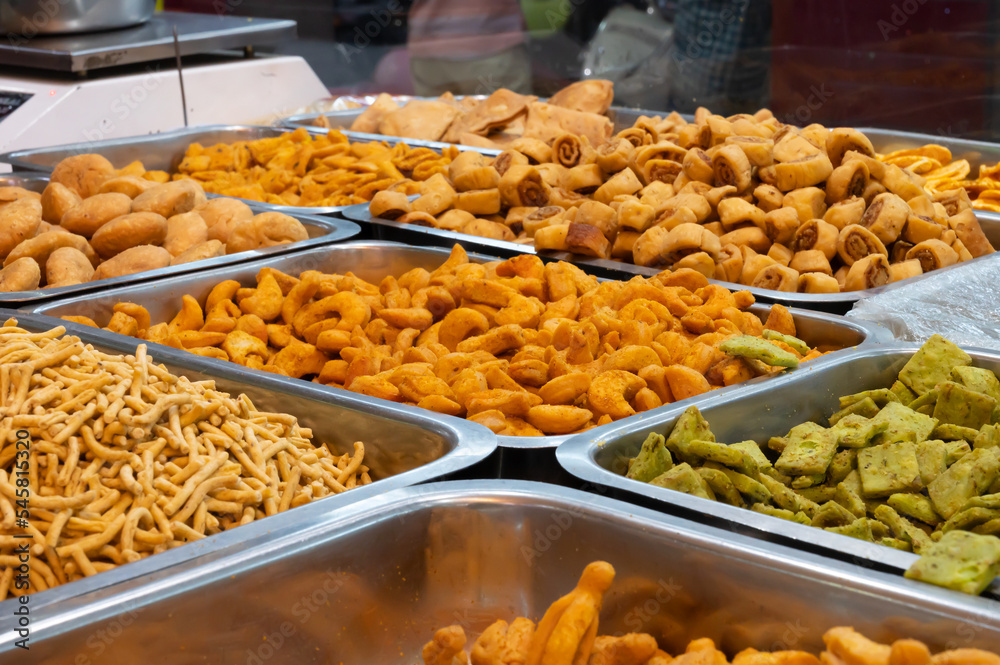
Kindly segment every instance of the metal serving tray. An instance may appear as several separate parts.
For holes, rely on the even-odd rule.
[[[32,616],[45,616],[83,594],[98,593],[131,580],[143,580],[156,573],[222,547],[236,546],[250,538],[288,535],[293,538],[302,527],[353,502],[370,498],[396,488],[442,478],[468,468],[486,458],[496,449],[496,436],[483,426],[457,419],[439,419],[420,409],[382,402],[377,403],[350,392],[323,390],[313,384],[250,371],[232,363],[208,363],[196,355],[159,345],[150,345],[150,357],[192,380],[214,379],[218,388],[233,394],[246,393],[260,409],[294,414],[303,426],[312,428],[316,441],[327,443],[332,450],[350,452],[354,441],[361,440],[366,444],[365,464],[371,468],[376,482],[281,513],[88,578],[31,595]],[[0,309],[0,322],[14,316],[22,327],[38,333],[62,323],[69,333],[104,351],[134,354],[139,341],[82,325],[53,320],[47,317]],[[0,602],[0,616],[7,620],[17,600]]]
[[[627,280],[636,275],[653,276],[661,272],[662,268],[644,267],[618,260],[589,258],[565,252],[537,251],[533,245],[496,240],[374,217],[370,214],[369,205],[365,203],[347,207],[341,213],[344,217],[370,228],[370,232],[375,238],[424,245],[450,246],[457,243],[471,251],[506,257],[522,254],[536,254],[544,260],[555,260],[571,262],[592,274],[610,278]],[[748,290],[760,301],[843,314],[850,310],[857,301],[922,279],[931,274],[938,274],[946,270],[957,270],[975,261],[994,260],[999,254],[993,254],[950,266],[936,271],[874,289],[828,294],[814,294],[778,291],[713,280],[709,280],[736,290]],[[983,231],[994,247],[1000,249],[1000,216],[994,221],[977,212]]]
[[[16,307],[63,298],[75,298],[82,294],[138,283],[202,271],[214,271],[222,267],[237,264],[258,258],[286,254],[340,242],[358,236],[361,231],[360,225],[341,219],[303,214],[300,208],[292,213],[305,227],[310,237],[306,240],[216,257],[123,276],[56,288],[41,288],[30,291],[10,292],[0,292],[0,306]],[[0,180],[0,186],[11,184],[39,191],[47,184],[48,176],[8,176]],[[255,214],[273,210],[273,208],[257,202],[244,200]]]
[[[266,265],[296,275],[306,270],[344,273],[350,271],[369,282],[378,283],[387,275],[400,275],[413,268],[420,267],[431,270],[439,266],[448,256],[449,250],[441,248],[416,247],[384,242],[362,242],[356,241],[265,260],[250,262],[205,273],[198,273],[148,284],[107,290],[90,296],[35,306],[30,311],[55,317],[67,315],[86,315],[102,326],[111,318],[113,305],[122,301],[143,303],[154,322],[170,320],[177,312],[182,295],[188,294],[202,302],[214,285],[224,280],[231,279],[253,286],[257,272]],[[812,345],[846,347],[867,346],[891,339],[888,330],[870,324],[812,311],[792,310],[800,336]],[[552,448],[570,438],[570,435],[539,437],[499,437],[501,447],[527,449]],[[727,395],[749,385],[773,379],[761,378],[714,391],[711,395]],[[770,310],[767,305],[754,305],[751,310],[764,320]],[[648,414],[640,414],[627,420],[642,423],[649,418]],[[479,262],[490,261],[492,257],[471,255],[469,259]],[[826,357],[813,360],[807,367],[828,362]],[[231,366],[227,361],[211,360],[213,364]],[[338,395],[344,391],[319,386]],[[360,396],[381,405],[381,400]]]
[[[586,563],[604,559],[616,568],[616,579],[604,599],[599,634],[649,632],[668,653],[681,654],[689,640],[709,636],[731,657],[742,648],[823,650],[822,633],[834,626],[851,626],[884,644],[906,636],[924,640],[933,651],[967,646],[1000,651],[1000,623],[994,602],[902,579],[897,575],[835,561],[574,490],[535,483],[500,481],[441,482],[402,489],[322,515],[292,514],[289,532],[256,539],[245,548],[219,549],[132,587],[91,593],[53,614],[33,615],[30,655],[15,648],[10,613],[0,614],[0,661],[46,665],[155,662],[159,665],[275,663],[396,663],[410,665],[421,662],[421,649],[439,628],[458,623],[471,641],[496,618],[541,617],[548,605],[573,588]]]
[[[175,173],[189,145],[196,142],[206,146],[217,144],[277,137],[289,132],[289,128],[261,125],[209,125],[179,129],[148,135],[19,150],[0,154],[0,163],[12,164],[13,169],[49,173],[64,158],[80,154],[99,153],[119,168],[136,160],[142,162],[147,169]],[[390,145],[404,142],[411,147],[427,147],[439,152],[451,144],[412,140],[350,132],[344,132],[352,142],[364,142],[383,141]],[[271,210],[294,214],[329,215],[343,210],[346,206],[287,206],[239,199]],[[499,151],[475,149],[485,154],[496,155]],[[324,129],[312,128],[313,133],[327,133]]]
[[[31,172],[27,173],[22,173],[12,174],[0,174],[0,187],[20,187],[34,192],[41,193],[48,184],[48,177],[39,175]]]
[[[918,558],[915,554],[859,540],[752,511],[662,488],[626,478],[627,461],[636,455],[649,432],[667,433],[686,407],[678,405],[651,412],[643,422],[621,421],[575,436],[557,450],[556,456],[560,465],[573,476],[608,490],[620,496],[703,522],[718,523],[729,529],[806,548],[869,565],[877,564],[904,571]],[[890,387],[903,366],[920,346],[880,345],[841,355],[823,364],[819,364],[751,386],[737,394],[702,399],[697,406],[720,442],[735,442],[750,439],[765,443],[771,436],[783,436],[794,426],[811,420],[822,422],[839,408],[838,397],[866,390]],[[977,366],[1000,372],[1000,354],[989,350],[967,349]],[[993,593],[1000,592],[1000,584],[994,582]]]

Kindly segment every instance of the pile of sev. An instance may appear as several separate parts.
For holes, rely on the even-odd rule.
[[[324,445],[313,444],[311,430],[301,427],[293,415],[259,411],[246,395],[232,396],[215,388],[214,381],[191,381],[153,363],[142,344],[133,356],[105,354],[59,327],[33,334],[9,319],[0,329],[0,597],[37,592],[102,571],[371,482],[362,443],[356,441],[353,454],[335,455]],[[15,571],[22,563],[13,552],[27,542],[30,546],[29,588],[15,590]],[[28,482],[27,507],[16,498],[26,476]],[[27,460],[14,442],[28,439]]]

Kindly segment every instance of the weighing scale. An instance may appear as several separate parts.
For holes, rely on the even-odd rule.
[[[131,28],[83,34],[21,38],[14,34],[0,40],[0,152],[20,149],[148,134],[185,126],[173,32],[176,26],[178,50],[183,57],[183,75],[188,125],[266,123],[282,118],[286,110],[307,106],[329,95],[325,86],[301,56],[255,56],[254,47],[281,43],[295,38],[295,21],[159,11],[145,24]],[[9,171],[10,166],[0,164],[0,172]]]

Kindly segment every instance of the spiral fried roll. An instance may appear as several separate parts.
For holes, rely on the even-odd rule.
[[[624,138],[618,137],[609,142],[598,147],[595,157],[596,162],[604,172],[609,174],[616,173],[627,167],[629,163],[633,158],[636,148],[631,142]]]
[[[801,293],[836,293],[840,292],[840,285],[837,279],[832,276],[816,272],[800,274],[797,291]]]
[[[735,145],[741,148],[752,165],[758,167],[764,167],[772,165],[774,161],[772,153],[774,148],[774,142],[770,139],[757,136],[733,136],[725,140],[727,144]]]
[[[958,238],[973,257],[978,257],[993,253],[995,250],[985,235],[972,209],[966,209],[948,219],[948,224],[955,232]]]
[[[669,184],[675,182],[677,178],[682,172],[682,166],[680,163],[668,160],[658,159],[650,159],[639,169],[644,181],[648,183],[656,181],[664,182]]]
[[[372,216],[387,219],[394,220],[407,213],[412,211],[412,205],[405,193],[400,192],[380,191],[374,195],[369,205],[369,210]]]
[[[584,154],[586,140],[574,134],[564,133],[556,138],[552,144],[552,157],[553,161],[566,167],[571,168],[580,164]]]
[[[890,265],[890,274],[892,282],[902,281],[904,279],[921,275],[923,272],[919,259],[912,259]]]
[[[852,197],[837,202],[829,207],[823,217],[825,221],[840,229],[852,224],[859,224],[864,214],[866,207],[864,199],[859,197]]]
[[[693,148],[687,152],[682,163],[683,173],[691,180],[705,183],[710,185],[714,184],[715,176],[714,169],[711,157],[701,148]]]
[[[840,231],[836,243],[836,253],[847,266],[852,266],[856,261],[873,254],[879,254],[889,257],[885,246],[878,237],[865,227],[858,225],[849,225]]]
[[[653,207],[644,204],[633,198],[631,198],[618,204],[618,220],[621,228],[641,232],[649,228],[652,224],[655,218],[655,212]]]
[[[826,139],[826,151],[832,164],[836,167],[841,165],[847,152],[852,151],[868,157],[874,158],[875,150],[870,140],[862,133],[852,128],[833,128]]]
[[[796,292],[798,286],[799,272],[791,268],[776,263],[765,267],[757,273],[750,285],[759,288],[788,292]]]
[[[544,206],[548,204],[550,193],[550,187],[544,180],[536,167],[521,165],[512,165],[499,180],[499,188],[501,197],[505,205],[509,207],[526,206]]]
[[[733,230],[738,226],[749,223],[761,227],[765,222],[765,213],[758,207],[740,198],[723,198],[716,206],[722,227],[727,231]]]
[[[643,188],[642,184],[631,168],[627,168],[617,173],[594,192],[594,198],[603,203],[609,203],[614,197],[622,194],[627,195],[634,194]]]
[[[493,168],[502,176],[512,165],[521,165],[525,166],[529,165],[529,160],[527,156],[513,149],[507,149],[502,152],[494,159]]]
[[[738,192],[742,193],[748,189],[752,181],[751,172],[751,165],[745,153],[737,145],[726,145],[719,148],[712,158],[715,180],[717,185],[731,185],[736,187]]]
[[[739,282],[743,267],[743,256],[739,246],[728,244],[722,247],[715,269],[715,278],[722,281],[735,282]]]
[[[774,243],[768,250],[766,255],[774,260],[778,263],[785,266],[789,266],[792,260],[794,255],[790,248],[780,243]]]
[[[928,272],[955,264],[959,259],[958,253],[950,246],[941,240],[931,239],[917,244],[906,253],[906,260],[919,260],[923,272]]]
[[[590,163],[588,164],[583,164],[570,168],[564,179],[564,187],[569,190],[583,194],[592,193],[604,183],[604,173],[596,163]]]
[[[887,284],[891,281],[890,266],[888,258],[882,254],[871,254],[855,262],[847,273],[844,291],[855,291],[876,288]]]
[[[563,218],[565,211],[563,208],[555,206],[544,206],[536,209],[532,212],[526,215],[522,220],[522,229],[530,236],[534,236],[537,230],[558,223],[566,221]]]
[[[654,141],[652,136],[641,128],[633,127],[620,131],[615,138],[627,140],[636,148],[646,145],[651,145]]]
[[[796,209],[791,207],[782,207],[764,214],[762,223],[758,224],[773,242],[788,245],[792,242],[800,225],[800,221]]]
[[[818,153],[795,161],[783,162],[759,170],[761,179],[767,182],[773,177],[773,184],[780,190],[785,192],[820,184],[829,178],[833,170],[830,160],[824,153]]]
[[[899,236],[910,214],[910,208],[903,199],[892,193],[888,192],[876,196],[865,212],[861,220],[860,225],[868,229],[885,244],[893,243]]]
[[[753,194],[754,198],[757,202],[757,206],[766,212],[769,212],[783,206],[783,200],[785,195],[772,185],[764,184],[760,184],[754,189]]]
[[[901,235],[901,239],[914,245],[926,240],[935,239],[940,239],[944,231],[944,227],[931,219],[911,214],[909,215],[905,226]]]
[[[869,180],[869,173],[868,168],[864,162],[857,160],[853,160],[835,168],[827,180],[826,187],[826,201],[828,205],[853,197],[861,197],[867,188]]]
[[[838,230],[833,225],[818,219],[813,219],[801,224],[796,231],[790,247],[796,252],[811,250],[819,250],[830,260],[838,253]]]

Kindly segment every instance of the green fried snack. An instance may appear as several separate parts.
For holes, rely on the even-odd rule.
[[[945,441],[945,446],[947,453],[946,460],[946,464],[950,466],[961,459],[966,455],[972,451],[972,449],[968,442],[964,440]]]
[[[820,474],[818,475],[804,475],[796,476],[791,480],[790,487],[796,490],[806,489],[821,485],[827,480],[825,474]]]
[[[878,389],[865,391],[851,395],[839,397],[839,403],[841,408],[845,408],[868,397],[869,397],[875,402],[877,406],[882,407],[891,402],[901,402],[898,396],[889,389]]]
[[[960,440],[970,442],[974,441],[979,432],[978,430],[953,424],[943,423],[939,423],[935,428],[931,434],[933,438],[951,442]]]
[[[844,418],[853,415],[861,416],[867,418],[871,418],[875,416],[879,413],[879,407],[869,396],[848,406],[833,414],[829,418],[829,422],[831,426],[835,426]]]
[[[828,485],[820,485],[811,487],[798,489],[794,490],[802,496],[809,500],[821,505],[825,503],[836,499],[836,487]]]
[[[910,409],[917,410],[925,408],[929,408],[932,412],[938,398],[938,391],[934,389],[918,397],[907,405]]]
[[[1000,468],[995,449],[977,449],[966,455],[933,480],[928,486],[928,493],[937,513],[947,519],[951,517],[970,499],[985,492],[997,478]]]
[[[888,423],[884,421],[877,421],[872,418],[854,414],[850,414],[838,419],[833,429],[838,438],[838,445],[847,448],[861,448],[869,445],[872,439],[887,429]]]
[[[982,426],[975,438],[973,444],[975,448],[994,448],[1000,445],[1000,425],[990,424]]]
[[[731,467],[735,467],[741,465],[743,461],[743,452],[731,448],[727,445],[705,440],[693,439],[686,444],[686,449],[689,454],[708,461],[720,463]]]
[[[961,510],[974,507],[983,507],[996,510],[1000,510],[1000,493],[993,493],[980,496],[974,497],[968,501],[962,506]]]
[[[885,537],[878,540],[878,544],[900,550],[905,551],[911,551],[911,545],[906,541],[890,537]]]
[[[893,402],[886,405],[872,420],[877,425],[885,425],[883,429],[874,441],[878,443],[887,443],[901,441],[916,443],[926,440],[937,425],[938,420],[916,412],[900,403]]]
[[[717,469],[725,474],[730,480],[741,494],[747,498],[750,503],[765,503],[771,499],[771,494],[763,484],[757,480],[746,475],[732,470],[725,467],[721,467]]]
[[[907,541],[911,546],[914,552],[919,553],[931,545],[931,540],[927,534],[900,515],[891,507],[887,505],[881,505],[874,512],[875,517],[891,529],[894,537]]]
[[[922,487],[915,445],[907,441],[897,441],[859,450],[858,456],[858,468],[861,480],[863,497],[874,498],[887,496],[897,492],[910,491],[919,491]]]
[[[811,519],[803,512],[793,512],[789,510],[782,509],[758,503],[752,506],[751,510],[767,515],[806,525],[811,525]]]
[[[896,380],[890,389],[897,397],[898,400],[905,405],[908,405],[917,398],[916,394],[908,388],[905,384],[898,380]]]
[[[1000,535],[1000,519],[992,519],[973,528],[972,531],[977,534],[997,536]]]
[[[757,471],[773,467],[772,464],[759,445],[753,440],[744,441],[730,444],[731,448],[741,451],[745,457],[750,459],[755,467]],[[742,472],[747,473],[747,471]]]
[[[912,566],[905,573],[905,578],[924,582],[969,594],[978,595],[985,590],[1000,571],[1000,539],[961,531],[952,531],[945,534],[939,542],[932,544]]]
[[[669,452],[665,446],[665,439],[662,435],[655,433],[650,433],[645,440],[637,457],[629,461],[626,477],[643,482],[648,482],[661,475],[673,467],[673,461]]]
[[[877,541],[886,537],[892,537],[892,531],[885,523],[873,518],[867,518],[868,520],[869,526],[872,532],[873,540]]]
[[[978,430],[985,424],[991,423],[993,411],[997,404],[995,399],[983,393],[973,391],[960,384],[950,381],[945,381],[937,385],[939,395],[933,414],[935,418],[942,422]]]
[[[804,356],[810,353],[811,350],[808,344],[796,337],[765,328],[762,333],[762,337],[767,340],[781,341],[799,353]]]
[[[771,437],[768,442],[768,447],[780,453],[782,452],[789,443],[807,438],[825,430],[822,426],[813,422],[807,422],[793,427],[785,437]]]
[[[819,510],[814,514],[811,522],[812,526],[821,528],[846,526],[854,522],[856,518],[852,513],[842,506],[834,501],[828,501],[820,506]]]
[[[837,451],[837,442],[838,438],[832,430],[820,430],[806,437],[790,441],[781,453],[774,465],[778,470],[789,475],[817,475],[824,476]]]
[[[799,362],[795,355],[763,339],[747,335],[741,335],[730,338],[717,347],[726,354],[760,361],[772,366],[794,368],[798,366]]]
[[[933,389],[938,384],[951,378],[953,368],[957,366],[969,366],[973,363],[971,357],[956,345],[936,333],[928,339],[899,372],[899,380],[918,395],[922,395]]]
[[[714,442],[715,438],[707,422],[696,407],[692,406],[687,408],[675,423],[665,443],[666,447],[683,461],[690,463],[696,460],[687,451],[687,444],[691,441],[696,439]]]
[[[922,522],[932,526],[941,523],[941,517],[936,513],[930,500],[920,494],[910,493],[898,493],[890,496],[887,501],[888,505],[902,515]]]
[[[836,527],[827,527],[825,530],[869,542],[874,542],[870,525],[868,520],[864,518],[858,518],[848,525]]]
[[[716,499],[710,487],[702,477],[687,463],[683,463],[676,466],[652,480],[649,484],[712,500]]]
[[[837,485],[834,500],[849,511],[856,517],[864,517],[867,511],[865,505],[858,492],[847,485],[846,482],[842,482]]]
[[[796,512],[801,511],[812,517],[819,508],[818,504],[809,500],[793,491],[783,484],[762,473],[760,481],[767,489],[770,493],[772,501],[779,507]]]
[[[917,456],[922,484],[927,487],[941,474],[945,472],[948,466],[948,448],[944,441],[938,440],[927,440],[917,444]]]
[[[954,515],[943,525],[942,529],[945,533],[954,530],[962,530],[971,531],[976,527],[992,520],[1000,518],[1000,511],[984,507],[972,507],[961,510]]]
[[[827,471],[827,477],[831,483],[838,483],[845,479],[850,472],[856,467],[857,459],[857,451],[853,449],[845,449],[836,453]]]
[[[712,490],[716,498],[734,506],[741,507],[746,506],[741,495],[727,475],[718,469],[706,467],[700,467],[696,471],[709,486]]]
[[[952,369],[952,379],[973,391],[985,394],[1000,403],[1000,380],[992,371],[982,368],[967,366],[957,366]]]

